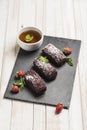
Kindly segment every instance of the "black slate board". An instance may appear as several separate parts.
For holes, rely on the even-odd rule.
[[[66,108],[68,108],[69,107],[72,93],[75,76],[79,53],[81,42],[80,40],[76,40],[61,38],[54,37],[48,36],[44,36],[44,40],[42,45],[40,49],[36,51],[32,52],[28,52],[24,51],[21,49],[20,50],[15,64],[9,81],[4,97],[10,99],[18,100],[23,101],[37,103],[39,104],[52,105],[54,106],[59,103],[63,103]],[[14,78],[15,74],[18,70],[22,70],[26,71],[30,69],[31,68],[33,64],[32,63],[35,57],[39,56],[41,53],[42,48],[48,43],[52,43],[53,44],[58,48],[61,50],[65,47],[71,47],[73,51],[70,57],[72,57],[74,66],[72,67],[67,64],[66,64],[59,68],[56,67],[58,71],[58,73],[57,78],[53,81],[47,83],[46,81],[47,86],[47,90],[42,96],[36,97],[32,94],[32,93],[27,87],[22,91],[17,94],[13,94],[10,92],[12,85],[13,81],[14,83]]]

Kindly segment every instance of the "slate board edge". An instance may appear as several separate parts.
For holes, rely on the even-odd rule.
[[[27,101],[19,99],[14,99],[16,98],[13,99],[4,95],[4,98],[7,100],[17,101],[29,103],[39,104],[42,105],[55,107],[57,105],[53,105],[49,103],[45,103],[43,102],[44,103],[38,102],[40,103],[36,102],[32,101],[34,102],[31,101]],[[64,109],[69,109],[69,108],[68,104],[67,106],[64,106]]]
[[[62,38],[62,37],[53,36],[49,35],[51,36],[47,35],[44,35],[44,37],[48,37],[61,39],[65,40],[63,39],[68,40],[79,41],[78,45],[79,43],[81,46],[81,41],[82,40],[78,39],[66,38],[67,37]]]

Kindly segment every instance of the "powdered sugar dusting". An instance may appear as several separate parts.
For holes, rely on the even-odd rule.
[[[26,77],[27,80],[34,80],[34,77],[33,76],[28,74]]]
[[[35,67],[39,69],[41,72],[42,73],[47,77],[49,78],[50,75],[50,77],[54,75],[54,73],[57,74],[57,72],[55,68],[49,63],[45,63],[45,62],[38,60],[40,59],[35,59],[34,63]]]
[[[46,45],[42,51],[46,54],[50,56],[51,58],[55,60],[56,63],[58,64],[67,58],[66,57],[65,55],[64,55],[62,51],[61,51],[52,44],[50,43],[47,45]]]

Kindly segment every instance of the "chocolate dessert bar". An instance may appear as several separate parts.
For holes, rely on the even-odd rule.
[[[42,50],[42,52],[50,61],[54,63],[58,66],[59,66],[63,65],[66,61],[66,57],[63,53],[62,51],[61,51],[52,44],[50,42],[49,44],[45,46]]]
[[[40,73],[38,74],[43,77],[45,79],[50,81],[55,79],[57,75],[57,70],[49,63],[45,63],[47,62],[42,61],[37,58],[38,59],[35,59],[33,63],[34,65],[34,69],[38,72],[36,73]]]
[[[46,88],[47,88],[45,83],[41,77],[33,70],[28,70],[30,71],[27,71],[24,77],[25,81],[27,85],[34,93],[34,94],[39,95],[43,94],[46,90]]]

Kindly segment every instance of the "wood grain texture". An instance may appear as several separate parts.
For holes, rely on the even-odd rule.
[[[8,2],[7,2],[4,0],[2,2],[1,0],[0,9],[0,19],[1,17],[0,24],[0,31],[1,29],[0,34],[1,38],[0,39],[0,81],[1,79],[2,69],[3,57],[4,49],[5,39],[6,31],[6,27],[7,23],[6,25],[8,13]],[[3,15],[2,13],[3,11]]]
[[[68,119],[69,121],[68,116],[68,110],[63,110],[61,114],[57,115],[55,115],[55,107],[47,107],[46,114],[47,118],[46,116],[47,123],[46,128],[48,130],[50,129],[51,130],[55,129],[53,130],[59,130],[57,129],[62,130],[69,130],[68,126],[69,128]]]
[[[9,74],[6,74],[6,77],[4,76],[6,71],[6,65],[4,65],[5,61],[5,48],[6,38],[5,40],[6,36],[7,27],[8,13],[8,6],[9,8],[8,4],[9,5],[8,1],[3,0],[2,2],[1,0],[0,7],[0,123],[1,121],[0,125],[0,129],[4,130],[5,129],[9,130],[10,128],[11,111],[11,101],[9,101],[3,100],[3,95],[5,91],[6,85],[7,79],[8,81],[7,75]],[[5,67],[5,71],[3,73],[3,71]]]
[[[82,124],[82,116],[81,107],[80,92],[79,76],[78,72],[77,70],[76,76],[74,84],[74,86],[73,90],[71,103],[69,111],[69,128],[70,130],[81,129],[81,130],[83,129]],[[62,6],[63,16],[62,14],[63,18],[63,25],[64,33],[64,37],[73,38],[71,39],[76,39],[75,26],[75,21],[74,17],[75,13],[74,15],[73,1],[71,0],[67,0],[67,2],[62,1]],[[77,65],[77,69],[78,70],[78,66]],[[78,107],[75,107],[76,106]]]
[[[86,57],[87,53],[86,49],[87,51],[87,35],[86,37],[87,31],[87,23],[86,25],[87,21],[87,15],[86,17],[87,8],[87,1],[85,0],[81,1],[83,0],[80,0],[79,3],[78,3],[74,1],[75,8],[75,12],[77,12],[77,14],[79,17],[80,21],[79,22],[77,18],[75,14],[76,21],[76,24],[78,24],[77,33],[77,37],[78,35],[80,36],[82,41],[82,45],[80,54],[79,67],[79,73],[80,89],[81,99],[82,105],[81,103],[83,118],[82,117],[83,122],[83,126],[84,130],[86,130],[87,128],[87,105],[86,101],[87,97],[87,87],[86,83],[87,79],[87,67],[86,62],[87,58]],[[79,15],[80,13],[80,17]]]
[[[36,130],[36,129],[41,130],[45,130],[46,123],[45,118],[45,106],[43,105],[35,105],[34,103],[34,116],[33,129]]]
[[[36,1],[34,0],[21,0],[20,3],[20,8],[19,21],[19,31],[21,27],[22,24],[24,26],[22,27],[31,26],[35,26],[35,19],[36,15],[35,17],[36,11]]]
[[[18,102],[16,101],[12,103],[12,108],[11,123],[11,130],[16,130],[14,129],[19,130],[21,130],[19,129],[24,130],[32,130],[33,126],[33,106],[28,103]]]
[[[80,87],[78,75],[78,68],[77,66],[76,78],[75,79],[73,91],[72,96],[71,103],[69,111],[69,129],[71,130],[80,129],[78,130],[83,130],[82,114],[81,108],[81,104],[80,95],[81,97],[80,92]],[[77,95],[77,99],[76,97]]]
[[[62,0],[61,3],[61,8],[62,12],[61,10],[62,14],[62,23],[64,35],[62,36],[65,37],[75,39],[75,31],[74,18],[73,5],[73,1],[72,0],[68,0],[66,1]]]

